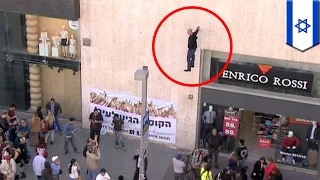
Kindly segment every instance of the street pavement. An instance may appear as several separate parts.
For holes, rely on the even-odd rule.
[[[105,168],[110,175],[112,180],[116,180],[119,175],[123,175],[126,180],[132,180],[135,169],[135,161],[133,160],[133,156],[139,147],[139,142],[137,139],[127,138],[124,139],[126,146],[126,151],[114,148],[114,137],[111,135],[101,135],[100,146],[102,157],[100,161],[100,168]],[[172,158],[178,151],[178,150],[168,146],[156,143],[150,143],[149,145],[148,158],[149,162],[147,174],[149,180],[173,180],[173,175]],[[62,180],[68,180],[67,174],[67,167],[71,159],[75,158],[81,167],[81,172],[83,179],[85,179],[86,165],[86,159],[82,156],[82,151],[89,133],[88,131],[81,128],[81,124],[77,122],[76,143],[81,153],[73,153],[71,146],[70,149],[70,156],[69,158],[64,155],[64,136],[56,133],[54,145],[48,145],[49,156],[48,161],[51,161],[51,156],[57,155],[60,157],[63,173],[61,177]],[[285,169],[281,169],[285,180],[298,180],[302,179],[315,180],[318,178],[312,175]],[[27,174],[27,180],[35,180],[37,179],[33,172],[32,167],[27,166],[25,170]],[[221,169],[227,166],[227,157],[220,157],[219,161],[220,169]],[[30,119],[32,114],[18,112],[19,119],[23,118]],[[253,166],[253,162],[246,162],[246,164],[249,168],[248,172],[251,172]],[[218,171],[214,169],[214,174],[218,173]],[[64,124],[67,120],[61,122]]]

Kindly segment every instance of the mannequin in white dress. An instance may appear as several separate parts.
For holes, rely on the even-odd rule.
[[[68,36],[68,31],[65,30],[65,26],[62,26],[62,28],[60,32],[61,42],[61,43],[63,54],[64,57],[68,57],[68,54],[67,47],[69,39]]]
[[[72,33],[70,40],[69,41],[70,46],[69,49],[70,57],[71,59],[75,59],[76,53],[76,39],[75,41],[74,37]]]

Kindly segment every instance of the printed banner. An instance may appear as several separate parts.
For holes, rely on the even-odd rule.
[[[229,110],[225,110],[224,120],[223,127],[223,135],[226,136],[236,137],[238,136],[239,122],[239,115],[237,111]]]
[[[118,114],[120,118],[124,121],[124,134],[138,137],[142,135],[141,128],[141,123],[143,123],[141,119],[141,99],[142,98],[126,94],[103,91],[93,89],[90,94],[90,111],[92,112],[95,108],[99,109],[104,119],[103,128],[108,132],[113,132],[112,122],[114,114]],[[171,102],[162,100],[148,98],[147,108],[149,112],[149,136],[150,140],[152,140],[169,143],[175,143],[176,135],[176,111],[177,107],[176,103]]]

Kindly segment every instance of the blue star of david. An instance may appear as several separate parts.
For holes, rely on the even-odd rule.
[[[298,24],[295,25],[296,28],[298,28],[298,33],[303,32],[307,33],[307,30],[310,26],[311,28],[311,25],[307,23],[307,19],[304,20],[298,19]],[[303,24],[306,26],[303,28],[301,28],[300,25]]]

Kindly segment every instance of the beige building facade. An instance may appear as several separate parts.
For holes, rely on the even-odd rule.
[[[233,53],[237,54],[237,60],[246,61],[241,59],[242,55],[274,59],[271,64],[284,64],[292,60],[295,68],[302,67],[304,63],[310,63],[319,64],[320,46],[315,47],[303,53],[285,44],[285,1],[270,0],[272,1],[253,0],[247,1],[241,0],[236,2],[229,0],[197,1],[193,0],[133,1],[119,1],[87,0],[81,2],[80,34],[82,38],[90,38],[91,46],[81,46],[81,53],[82,116],[83,126],[88,127],[89,123],[88,118],[90,111],[90,90],[95,88],[140,96],[141,92],[141,84],[135,80],[133,76],[135,71],[145,65],[149,67],[150,73],[148,88],[148,97],[176,102],[178,107],[177,116],[177,133],[175,146],[180,148],[193,149],[196,143],[199,114],[199,88],[192,88],[180,86],[171,82],[160,73],[153,59],[151,46],[153,34],[159,22],[170,12],[183,6],[197,5],[212,10],[222,18],[228,26],[232,35],[233,43]],[[197,10],[186,10],[176,13],[163,23],[158,33],[155,47],[158,61],[167,74],[179,81],[187,83],[197,83],[201,80],[200,61],[205,64],[205,56],[213,57],[217,52],[221,52],[219,58],[226,59],[230,44],[225,28],[216,18],[205,12]],[[186,31],[189,27],[194,29],[199,25],[201,29],[198,36],[198,48],[196,54],[195,68],[189,74],[183,71],[186,67],[186,57],[188,36]],[[193,95],[192,99],[187,97]]]

